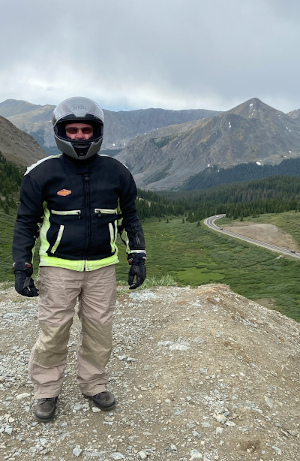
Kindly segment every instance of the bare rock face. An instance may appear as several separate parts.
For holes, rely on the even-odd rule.
[[[205,119],[162,128],[132,140],[116,157],[126,164],[132,172],[139,187],[151,190],[166,190],[182,186],[185,181],[209,167],[228,168],[241,164],[245,164],[255,162],[261,165],[277,165],[285,159],[299,158],[300,132],[299,120],[288,115],[265,104],[257,98],[253,98],[229,110]]]
[[[126,287],[119,287],[118,300],[114,324],[114,350],[109,366],[111,373],[110,390],[116,395],[117,405],[113,411],[106,413],[91,407],[79,392],[76,382],[76,351],[79,343],[80,323],[76,318],[72,329],[64,388],[59,400],[57,417],[46,425],[35,422],[32,415],[32,387],[27,377],[27,361],[38,331],[37,320],[37,300],[22,298],[12,288],[0,287],[1,340],[0,393],[1,408],[0,417],[0,458],[30,460],[38,456],[50,460],[73,460],[75,456],[84,459],[137,461],[143,459],[185,461],[200,459],[205,461],[276,460],[292,461],[298,459],[300,437],[299,424],[299,337],[300,329],[298,323],[232,292],[228,286],[220,284],[209,284],[193,289],[189,287],[156,287],[129,293]]]
[[[8,120],[0,116],[0,151],[7,160],[20,165],[28,166],[47,156],[46,154],[34,138],[28,134],[19,129]]]

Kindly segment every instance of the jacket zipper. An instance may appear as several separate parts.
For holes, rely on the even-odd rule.
[[[51,210],[51,213],[55,215],[60,215],[64,216],[73,215],[78,215],[79,220],[81,216],[81,210],[75,210],[63,211]]]
[[[102,214],[117,214],[117,209],[105,209],[95,208],[94,211],[97,215],[99,217],[101,217]]]
[[[88,258],[88,249],[90,245],[90,234],[91,230],[90,215],[90,196],[89,179],[89,175],[86,173],[84,176],[85,183],[86,199],[86,203],[87,223],[87,236],[85,254],[85,258],[83,259],[87,260]]]

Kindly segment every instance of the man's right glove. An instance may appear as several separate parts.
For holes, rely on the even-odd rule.
[[[32,264],[22,261],[16,261],[14,264],[15,284],[15,288],[17,292],[23,296],[30,297],[35,297],[39,295],[39,291],[35,286],[34,281],[31,277],[33,271]]]
[[[131,267],[130,267],[128,279],[129,289],[135,289],[141,285],[144,281],[146,277],[146,268],[145,263],[146,257],[146,253],[142,252],[143,253],[132,253],[128,255],[128,262]]]

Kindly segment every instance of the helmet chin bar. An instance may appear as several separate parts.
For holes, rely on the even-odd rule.
[[[87,154],[90,147],[91,143],[72,143],[74,149],[78,157],[79,158],[81,159],[85,158]]]

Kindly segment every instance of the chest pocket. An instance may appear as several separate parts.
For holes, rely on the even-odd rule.
[[[71,210],[63,211],[51,210],[51,214],[65,216],[69,216],[78,215],[79,219],[80,218],[81,212],[81,210]]]
[[[98,216],[99,217],[101,217],[102,213],[104,215],[117,215],[117,209],[107,209],[95,208],[94,211]]]
[[[94,211],[98,218],[108,218],[111,216],[112,219],[109,220],[108,225],[110,240],[111,253],[113,254],[116,252],[117,226],[117,209],[109,209],[95,208]],[[115,218],[112,217],[114,216]]]
[[[63,224],[59,225],[58,231],[55,234],[55,240],[51,243],[51,247],[49,248],[49,252],[53,254],[55,253],[62,239],[64,233],[65,227]],[[81,214],[81,210],[64,210],[60,211],[56,210],[52,210],[49,212],[53,215],[64,216],[76,216],[80,219]]]

